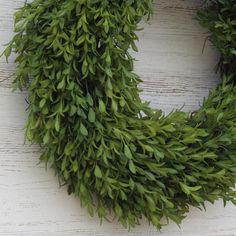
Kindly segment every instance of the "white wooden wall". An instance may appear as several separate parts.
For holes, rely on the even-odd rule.
[[[90,218],[85,209],[81,209],[79,201],[72,196],[68,196],[65,188],[59,188],[57,179],[51,169],[45,171],[44,164],[38,164],[38,158],[40,154],[38,147],[30,144],[23,145],[24,137],[24,124],[26,120],[26,103],[24,99],[27,95],[26,91],[11,93],[11,82],[10,75],[16,70],[12,59],[9,65],[5,64],[4,59],[0,59],[0,236],[91,236],[95,235],[102,236],[118,235],[129,236],[152,236],[156,235],[167,236],[236,236],[236,207],[230,204],[224,209],[221,200],[214,205],[207,205],[207,212],[202,212],[196,209],[192,209],[180,229],[173,223],[163,228],[161,235],[143,219],[141,225],[129,232],[124,229],[116,222],[111,223],[105,222],[100,226],[98,217]],[[220,81],[214,71],[217,60],[217,54],[208,42],[202,55],[202,49],[207,31],[199,26],[192,18],[202,1],[194,0],[155,0],[156,9],[151,25],[146,25],[144,31],[140,33],[140,52],[134,55],[138,60],[136,64],[136,71],[140,74],[144,81],[141,86],[143,89],[142,98],[151,101],[152,107],[161,108],[168,112],[175,108],[181,108],[185,103],[184,110],[195,110],[212,87]],[[22,5],[24,0],[0,0],[0,51],[4,50],[2,45],[12,37],[13,13],[16,8]]]

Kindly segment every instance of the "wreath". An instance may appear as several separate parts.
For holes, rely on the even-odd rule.
[[[138,38],[135,32],[139,30],[138,23],[145,17],[149,18],[152,13],[153,0],[35,0],[31,3],[27,3],[15,13],[15,34],[3,53],[8,58],[13,50],[17,55],[15,61],[18,65],[14,81],[15,88],[28,90],[28,121],[26,127],[26,137],[31,141],[38,144],[42,147],[41,159],[54,168],[62,184],[66,184],[69,192],[80,198],[81,205],[87,208],[92,216],[95,210],[101,219],[107,218],[112,211],[123,226],[134,227],[144,215],[159,230],[163,224],[162,218],[170,219],[179,224],[189,210],[189,206],[203,208],[206,201],[213,203],[218,199],[236,204],[236,193],[234,189],[236,178],[236,89],[235,85],[236,71],[236,0],[207,0],[197,14],[199,22],[209,29],[209,39],[221,54],[219,65],[222,77],[222,84],[212,91],[199,110],[193,114],[177,110],[165,116],[162,111],[151,109],[147,103],[140,100],[138,84],[142,80],[133,71],[133,57],[129,54],[130,49],[137,50],[135,42]]]

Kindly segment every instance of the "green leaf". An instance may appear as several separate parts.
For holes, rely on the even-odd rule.
[[[72,168],[74,172],[77,172],[78,168],[78,162],[75,160],[72,165]]]
[[[118,217],[122,217],[122,210],[119,204],[117,202],[115,205],[115,212]]]
[[[93,217],[94,215],[94,211],[93,206],[89,204],[87,208],[90,216]]]
[[[56,131],[58,131],[59,133],[60,128],[60,124],[59,117],[57,114],[55,122],[55,127]]]
[[[105,60],[108,65],[112,64],[111,63],[111,58],[109,53],[108,53]]]
[[[85,75],[86,74],[88,69],[88,65],[89,65],[86,59],[83,61],[82,68],[82,74]]]
[[[191,195],[194,199],[196,201],[199,203],[205,202],[204,201],[204,199],[198,195],[191,193]]]
[[[32,141],[34,136],[33,133],[33,131],[31,129],[27,128],[26,135],[26,136],[29,141]]]
[[[44,144],[47,144],[48,143],[50,139],[50,134],[48,130],[44,136],[43,141]]]
[[[6,58],[7,64],[8,62],[8,60],[11,54],[12,50],[12,45],[10,45],[5,49],[4,54]]]
[[[39,106],[41,108],[43,108],[46,102],[46,99],[44,98],[40,101]]]
[[[134,175],[136,172],[136,168],[132,160],[129,160],[129,169]]]
[[[104,102],[103,101],[99,99],[99,110],[101,113],[105,113],[106,112],[106,108]]]
[[[180,183],[181,189],[184,190],[182,191],[188,195],[192,194],[190,193],[193,192],[197,191],[202,188],[200,187],[202,186],[198,186],[190,187],[181,182]]]
[[[160,219],[156,214],[151,214],[151,220],[154,226],[156,226],[158,228],[162,227],[161,226]]]
[[[109,27],[107,19],[106,18],[103,24],[104,30],[106,33],[108,33],[109,29]]]
[[[152,212],[156,211],[156,205],[152,197],[151,197],[147,195],[146,194],[147,203],[148,201],[148,206],[151,212],[152,210]]]
[[[100,167],[97,165],[96,164],[95,171],[95,176],[98,178],[102,178],[102,173]]]
[[[76,106],[75,105],[71,105],[69,113],[69,116],[73,116],[75,113],[76,115],[76,113],[78,110]]]
[[[123,107],[124,107],[126,103],[123,97],[122,97],[119,102],[120,106]]]
[[[163,126],[162,129],[166,131],[171,132],[175,131],[175,129],[172,124],[168,124],[170,125]]]
[[[84,125],[83,124],[82,122],[80,125],[80,131],[82,135],[87,136],[88,135],[88,131]]]
[[[66,156],[70,156],[74,148],[74,144],[70,142],[68,142],[65,148],[64,153]]]
[[[182,191],[188,195],[192,192],[190,191],[188,186],[183,183],[180,182],[181,189],[184,190]]]
[[[67,158],[63,158],[63,160],[61,165],[61,169],[63,172],[66,168],[67,164]]]
[[[154,149],[154,155],[158,158],[163,159],[164,157],[164,153],[159,151],[160,150]]]
[[[174,208],[175,205],[164,196],[161,195],[160,197],[165,203],[168,208]]]
[[[131,44],[132,49],[136,52],[138,52],[138,48],[133,41]]]
[[[118,108],[116,101],[113,99],[112,100],[112,110],[115,112],[117,112]]]
[[[86,35],[81,35],[83,36],[80,36],[76,42],[77,47],[78,46],[84,42],[86,37],[84,36]]]
[[[61,89],[65,88],[65,79],[62,79],[60,83],[58,84],[57,89]]]
[[[110,78],[108,78],[106,84],[108,89],[110,90],[114,89],[113,88]]]
[[[89,111],[88,118],[91,123],[94,123],[95,121],[95,113],[93,109],[91,108],[89,108]]]
[[[105,71],[108,77],[112,78],[113,74],[111,69],[109,68],[111,67],[107,67],[106,66]]]
[[[94,104],[92,96],[91,97],[90,93],[87,93],[86,98],[87,101],[90,106],[93,106]]]
[[[131,152],[128,146],[126,145],[124,145],[124,152],[125,156],[129,159],[132,159],[133,157]]]
[[[133,190],[135,186],[135,183],[134,182],[130,177],[129,181],[129,185],[131,190]]]

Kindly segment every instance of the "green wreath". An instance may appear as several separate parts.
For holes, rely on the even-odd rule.
[[[80,198],[82,206],[87,207],[90,214],[96,209],[98,216],[102,219],[107,217],[112,211],[124,227],[134,227],[144,215],[155,226],[160,229],[162,225],[161,220],[164,217],[172,220],[179,224],[189,210],[189,206],[203,208],[206,201],[213,203],[217,198],[236,203],[236,194],[233,189],[236,181],[236,89],[235,85],[236,71],[236,0],[207,0],[197,15],[198,20],[210,30],[210,40],[221,53],[221,59],[219,65],[222,75],[222,84],[212,91],[199,110],[194,114],[176,111],[164,116],[161,111],[152,109],[140,99],[138,85],[141,80],[133,71],[133,59],[129,53],[129,49],[138,50],[134,43],[138,38],[135,32],[139,29],[138,24],[145,16],[149,17],[152,12],[152,0],[35,0],[31,3],[27,3],[15,13],[15,35],[4,52],[7,59],[13,50],[17,55],[16,62],[18,66],[14,83],[15,87],[21,89],[25,87],[29,91],[28,102],[28,120],[25,134],[29,140],[42,146],[41,160],[53,166],[61,181],[68,186],[68,192],[73,193]]]

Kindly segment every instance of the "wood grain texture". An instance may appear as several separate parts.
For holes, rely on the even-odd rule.
[[[90,218],[85,209],[80,208],[79,199],[67,195],[66,188],[59,188],[57,179],[51,169],[45,171],[44,164],[38,164],[38,158],[41,152],[37,146],[24,143],[24,125],[27,117],[25,100],[27,92],[11,92],[11,76],[16,69],[12,57],[8,65],[1,57],[0,62],[0,236],[108,236],[112,235],[135,236],[153,236],[157,235],[170,236],[236,236],[236,208],[230,204],[224,209],[221,200],[212,206],[207,203],[207,212],[202,212],[196,209],[191,209],[180,230],[173,222],[163,228],[162,235],[158,232],[143,219],[141,225],[129,232],[121,227],[116,221],[112,223],[104,222],[101,226],[98,217]],[[184,105],[183,110],[190,111],[196,110],[204,97],[208,95],[209,90],[217,85],[219,79],[214,70],[218,56],[210,44],[208,42],[203,54],[202,48],[208,32],[199,26],[193,19],[197,8],[201,6],[201,1],[191,0],[156,0],[155,6],[156,10],[150,25],[145,24],[145,30],[140,33],[139,52],[134,54],[137,59],[135,66],[137,72],[144,81],[140,86],[143,90],[141,98],[151,101],[151,107],[160,108],[167,112]],[[1,0],[0,13],[0,51],[4,50],[2,44],[6,43],[12,36],[13,20],[12,16],[15,9],[23,4],[24,0]]]

